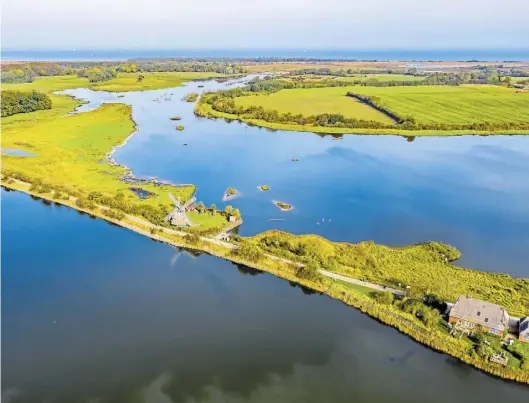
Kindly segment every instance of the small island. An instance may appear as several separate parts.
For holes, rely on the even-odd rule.
[[[170,117],[170,120],[174,121],[178,121],[182,119],[181,118],[180,116],[172,116],[174,117]]]
[[[293,162],[297,162],[300,160],[298,158],[294,157],[292,159]]]
[[[239,195],[239,191],[236,189],[232,187],[228,187],[224,193],[223,200],[223,201],[227,201],[232,199],[238,196]]]
[[[189,92],[184,98],[185,101],[188,102],[194,102],[198,99],[199,95],[198,93],[194,92]]]
[[[181,131],[185,130],[184,129],[184,126],[182,125],[178,125],[177,127],[176,125],[176,130]]]
[[[258,188],[262,191],[266,191],[270,190],[270,187],[267,185],[260,185]]]
[[[273,200],[272,202],[282,211],[289,211],[293,209],[293,206],[287,203],[286,203],[279,201]]]

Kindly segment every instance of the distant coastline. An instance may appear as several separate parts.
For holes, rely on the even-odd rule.
[[[414,50],[398,49],[390,50],[360,50],[290,49],[214,49],[207,50],[171,49],[146,50],[142,49],[121,49],[35,50],[2,49],[2,62],[25,61],[107,61],[126,60],[138,58],[191,58],[198,57],[251,59],[253,58],[298,59],[345,61],[357,60],[362,61],[465,61],[529,61],[529,49],[458,49]]]

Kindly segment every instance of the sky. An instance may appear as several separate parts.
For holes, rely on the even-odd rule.
[[[513,49],[527,48],[529,43],[529,0],[270,0],[2,0],[2,48],[7,49],[334,49]]]

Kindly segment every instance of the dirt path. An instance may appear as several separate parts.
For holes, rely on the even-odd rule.
[[[405,292],[400,290],[395,289],[383,286],[373,283],[363,281],[338,274],[330,272],[320,269],[319,272],[323,275],[331,278],[336,279],[352,284],[354,284],[373,289],[377,291],[390,292],[398,296],[405,296]]]

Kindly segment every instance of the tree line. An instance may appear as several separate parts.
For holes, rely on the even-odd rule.
[[[116,69],[110,68],[101,68],[95,67],[88,69],[81,69],[77,71],[77,76],[80,77],[87,78],[90,83],[92,83],[104,81],[108,81],[117,77],[117,73]]]
[[[33,82],[36,77],[43,76],[52,76],[75,75],[80,77],[93,78],[94,82],[107,80],[115,72],[131,73],[154,72],[213,72],[221,74],[241,74],[246,73],[246,69],[241,65],[231,62],[166,61],[161,60],[154,62],[146,60],[135,62],[62,62],[58,63],[40,62],[16,63],[3,66],[0,77],[2,83],[20,83]]]
[[[34,91],[29,92],[13,91],[6,91],[1,91],[1,116],[3,117],[10,116],[15,114],[32,112],[38,110],[51,109],[52,103],[50,97],[45,94]]]

